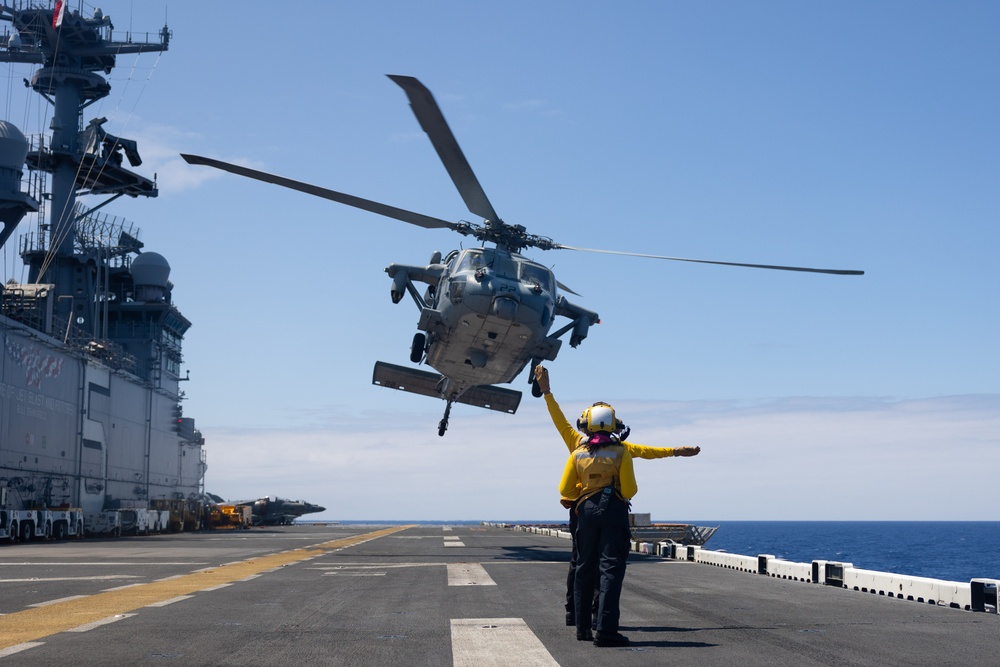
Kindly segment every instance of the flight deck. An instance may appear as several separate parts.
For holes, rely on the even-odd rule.
[[[489,526],[308,525],[170,534],[146,537],[21,544],[0,547],[0,665],[290,665],[577,665],[595,661],[602,665],[908,665],[987,664],[997,659],[998,614],[973,612],[746,573],[652,555],[631,554],[622,597],[622,630],[633,642],[628,648],[598,648],[576,639],[574,628],[566,627],[563,605],[570,541],[558,537]]]

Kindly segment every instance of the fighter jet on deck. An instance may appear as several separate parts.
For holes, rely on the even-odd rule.
[[[271,496],[252,500],[244,500],[232,501],[228,504],[250,506],[252,510],[252,521],[254,526],[265,525],[288,525],[304,514],[323,512],[327,508],[299,500],[290,500]],[[213,494],[205,494],[218,503],[226,503],[220,497]]]
[[[305,514],[323,512],[327,508],[300,500],[291,500],[268,496],[254,501],[247,501],[252,503],[253,525],[285,525],[292,524],[296,519]]]

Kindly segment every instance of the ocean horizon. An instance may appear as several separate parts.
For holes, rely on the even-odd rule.
[[[972,578],[1000,579],[1000,521],[734,521],[691,520],[670,522],[719,527],[704,548],[711,550],[751,556],[769,554],[785,560],[808,563],[817,560],[846,562],[863,569],[967,583]],[[359,524],[478,525],[486,521],[493,523],[561,525],[567,523],[565,518],[543,520],[488,519],[483,521],[443,520],[382,521],[378,520],[335,520],[343,524]]]

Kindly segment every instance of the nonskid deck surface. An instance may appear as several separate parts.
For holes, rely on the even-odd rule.
[[[566,627],[563,606],[569,544],[565,539],[479,526],[304,525],[244,531],[219,531],[124,539],[3,546],[0,556],[0,665],[121,665],[154,664],[219,665],[572,665],[598,660],[601,665],[915,665],[974,664],[993,654],[1000,621],[996,614],[974,613],[736,572],[698,564],[631,554],[622,601],[622,631],[633,640],[629,648],[600,648],[576,640],[573,628]]]

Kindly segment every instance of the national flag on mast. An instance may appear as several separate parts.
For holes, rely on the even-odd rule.
[[[52,23],[53,30],[60,27],[63,21],[66,11],[66,0],[56,0]]]

